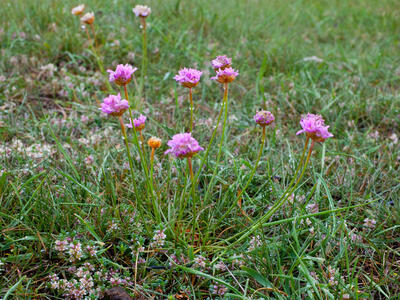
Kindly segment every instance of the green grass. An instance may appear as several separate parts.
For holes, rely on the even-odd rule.
[[[400,293],[400,142],[400,61],[399,48],[400,8],[395,0],[277,1],[185,1],[146,1],[153,11],[148,20],[148,71],[143,99],[137,99],[139,82],[128,85],[130,96],[141,104],[136,108],[148,117],[144,137],[159,136],[164,144],[156,153],[154,179],[162,212],[162,222],[157,222],[151,207],[145,177],[132,144],[136,181],[139,192],[135,194],[117,118],[103,118],[97,108],[107,93],[105,82],[77,18],[69,10],[78,2],[42,0],[38,1],[6,0],[0,11],[0,77],[0,138],[0,296],[4,299],[63,299],[62,294],[49,287],[49,274],[70,280],[76,272],[68,268],[90,262],[100,273],[115,270],[133,282],[123,286],[132,295],[161,299],[188,294],[189,299],[216,298],[211,287],[216,284],[227,287],[226,299],[347,299],[396,299]],[[221,130],[217,135],[196,189],[200,228],[193,242],[191,192],[185,162],[163,155],[167,141],[175,134],[188,129],[189,107],[187,90],[177,85],[172,78],[181,67],[196,67],[204,72],[201,83],[194,90],[197,123],[193,135],[203,147],[207,147],[217,118],[223,94],[222,86],[209,80],[214,73],[209,62],[219,54],[227,54],[240,74],[230,86],[227,137],[210,196],[205,197],[215,166]],[[105,68],[112,69],[119,63],[141,66],[142,39],[138,21],[132,13],[133,3],[121,0],[109,1],[85,1],[88,11],[94,11],[97,38]],[[239,239],[252,225],[243,213],[258,221],[280,197],[294,175],[305,141],[305,136],[296,136],[301,115],[308,112],[322,114],[335,137],[315,146],[309,165],[292,202],[288,202],[245,239]],[[236,196],[249,179],[258,153],[262,130],[252,120],[256,111],[264,106],[276,116],[276,128],[267,128],[267,141],[255,176],[241,198],[242,211],[235,203]],[[55,241],[69,237],[85,245],[97,246],[97,256],[72,262],[55,250]],[[149,247],[156,229],[165,229],[166,239],[161,252]],[[206,269],[192,263],[197,254],[205,257]],[[110,280],[96,279],[96,287],[110,289]],[[307,205],[317,203],[321,213],[311,215]],[[377,220],[374,229],[364,226],[365,218]],[[201,154],[193,158],[195,172],[200,165]],[[51,64],[57,69],[49,73],[42,67]],[[179,265],[169,265],[174,255],[179,258]],[[136,257],[139,243],[147,250]],[[313,56],[320,58],[322,62],[303,60]],[[215,265],[222,262],[228,269],[219,270]],[[337,271],[330,283],[330,267]],[[35,148],[41,147],[45,155],[39,155]],[[221,218],[232,205],[232,212]],[[122,92],[113,84],[114,93]],[[92,165],[84,160],[93,157]]]

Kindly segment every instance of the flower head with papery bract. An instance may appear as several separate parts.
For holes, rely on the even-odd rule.
[[[190,68],[184,68],[178,71],[180,72],[174,78],[177,82],[181,82],[182,86],[189,88],[192,88],[198,85],[202,72],[198,70]]]
[[[134,119],[133,120],[133,126],[132,126],[132,121],[130,121],[130,124],[125,125],[129,128],[133,128],[133,127],[134,126],[137,131],[140,131],[144,129],[145,128],[146,116],[142,115],[141,114],[138,118]]]
[[[268,111],[262,110],[258,112],[257,112],[255,116],[254,117],[254,121],[258,124],[263,127],[271,124],[275,119],[274,115],[270,112]]]
[[[147,6],[141,5],[137,5],[133,8],[133,12],[136,16],[137,17],[147,17],[151,12],[151,8]]]
[[[323,120],[322,116],[308,113],[306,116],[301,119],[300,124],[302,126],[302,130],[298,131],[296,134],[298,135],[305,132],[307,136],[316,142],[323,142],[328,138],[333,137],[333,133],[332,135],[328,130],[329,126],[325,126],[324,120]]]
[[[84,23],[91,25],[94,22],[95,18],[94,13],[92,12],[90,13],[86,13],[82,18],[81,16],[81,21]]]
[[[127,64],[125,65],[121,64],[117,65],[117,66],[115,71],[111,70],[106,70],[109,74],[109,80],[110,82],[114,82],[117,84],[122,86],[127,84],[131,81],[132,77],[132,74],[137,70],[136,66],[134,69],[131,65]]]
[[[79,5],[75,7],[71,10],[71,13],[77,16],[81,15],[83,12],[85,8],[85,6],[86,5],[82,4],[80,5]]]
[[[171,153],[175,155],[176,157],[180,158],[191,157],[197,153],[198,152],[204,150],[198,143],[198,141],[191,136],[191,133],[181,133],[173,136],[172,139],[166,144],[171,148],[166,151],[165,150],[165,154]]]
[[[156,137],[152,137],[148,140],[148,144],[151,148],[156,149],[160,147],[162,143],[161,139],[160,139]]]
[[[221,83],[229,83],[235,80],[236,77],[239,73],[232,68],[231,67],[227,67],[229,68],[221,69],[217,70],[216,73],[217,73],[216,76],[211,78],[213,80],[215,80]]]
[[[212,66],[215,70],[228,68],[231,67],[232,59],[227,57],[228,56],[224,55],[222,56],[217,56],[216,59],[212,60],[211,65],[212,63]]]
[[[110,95],[104,99],[100,109],[105,113],[109,114],[113,116],[120,116],[129,108],[129,104],[127,100],[123,99],[122,101],[120,94],[116,95]]]

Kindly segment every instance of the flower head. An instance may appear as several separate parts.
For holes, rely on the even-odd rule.
[[[262,110],[258,112],[257,112],[255,116],[254,117],[254,121],[258,124],[263,127],[267,125],[270,125],[275,119],[274,115],[270,112],[268,111]]]
[[[174,77],[174,79],[182,84],[182,86],[189,88],[196,87],[199,82],[202,72],[198,70],[190,68],[184,68],[180,70],[179,69],[179,74]]]
[[[301,119],[300,124],[302,126],[302,130],[298,131],[296,134],[298,135],[305,132],[307,136],[316,142],[323,142],[328,138],[333,137],[333,133],[332,135],[328,130],[329,126],[325,126],[324,120],[323,120],[322,116],[308,113],[308,114]]]
[[[148,144],[151,148],[156,149],[160,147],[162,143],[161,139],[160,139],[156,137],[152,137],[148,140]]]
[[[94,13],[92,12],[90,13],[86,13],[82,18],[81,16],[81,21],[86,24],[90,24],[89,25],[93,23],[95,19]]]
[[[136,16],[137,17],[144,17],[144,18],[150,15],[151,11],[151,8],[147,6],[141,5],[137,5],[133,8],[133,12]]]
[[[167,144],[170,148],[164,153],[166,154],[171,153],[175,155],[176,157],[180,158],[191,157],[197,153],[198,152],[204,150],[200,145],[199,147],[198,141],[191,136],[191,133],[181,133],[173,136],[172,138]]]
[[[134,69],[131,65],[127,64],[126,65],[118,64],[115,71],[111,70],[106,70],[109,74],[109,80],[110,82],[114,82],[117,84],[122,86],[127,84],[131,81],[132,77],[132,74],[137,70],[136,66]]]
[[[141,114],[138,118],[134,119],[133,120],[133,124],[132,126],[132,121],[130,121],[130,124],[125,125],[129,128],[133,128],[134,126],[136,130],[139,131],[143,130],[145,128],[146,116],[142,115]]]
[[[129,104],[128,101],[124,99],[122,101],[120,94],[116,95],[110,95],[104,99],[100,109],[102,110],[102,112],[106,113],[113,116],[120,116],[129,108]]]
[[[212,63],[212,66],[215,70],[228,68],[231,67],[232,59],[227,57],[228,56],[224,55],[222,56],[217,56],[216,59],[212,60],[211,65]]]
[[[73,8],[71,11],[72,14],[78,16],[82,14],[85,8],[85,6],[86,5],[83,4],[79,5]]]
[[[215,72],[217,73],[216,76],[211,78],[213,80],[215,80],[221,83],[229,83],[235,80],[236,77],[239,73],[232,68],[230,67],[228,67],[223,69],[219,69]]]

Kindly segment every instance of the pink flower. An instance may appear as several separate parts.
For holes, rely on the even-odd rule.
[[[262,110],[258,112],[257,112],[255,116],[254,117],[254,121],[258,124],[263,127],[267,125],[270,125],[275,119],[274,115],[270,112],[268,111]]]
[[[215,70],[228,68],[231,67],[232,59],[227,57],[228,56],[224,55],[222,56],[217,56],[216,59],[212,60],[211,65],[212,63],[212,66]]]
[[[222,69],[218,69],[216,72],[216,76],[211,78],[213,80],[215,80],[221,83],[229,83],[235,80],[236,77],[239,73],[232,68],[230,67],[229,67]]]
[[[184,87],[191,88],[197,86],[199,82],[202,72],[198,70],[190,68],[184,68],[180,70],[179,69],[179,74],[174,77],[176,81],[181,83]]]
[[[132,121],[128,124],[125,125],[129,128],[134,128],[132,127],[134,126],[136,130],[140,131],[140,130],[144,129],[145,126],[146,116],[142,115],[141,114],[138,118],[134,119],[133,120],[133,126],[132,125]]]
[[[301,119],[300,124],[302,126],[302,130],[301,130],[296,133],[298,135],[305,132],[307,136],[316,142],[323,142],[328,138],[333,137],[333,136],[328,130],[329,126],[325,126],[324,120],[323,120],[322,116],[308,113],[306,116]]]
[[[136,16],[137,17],[147,17],[151,12],[151,8],[147,6],[141,5],[137,5],[133,8],[133,12]]]
[[[191,133],[181,133],[173,136],[171,141],[170,139],[167,144],[171,148],[166,151],[165,150],[165,154],[172,153],[177,157],[180,158],[191,157],[198,152],[204,150],[200,145],[199,147],[198,141],[191,136]]]
[[[132,77],[132,74],[137,70],[136,66],[134,69],[131,65],[127,64],[125,65],[119,64],[116,69],[115,71],[109,70],[106,71],[109,73],[109,79],[110,83],[115,81],[115,83],[122,86],[127,84],[131,81]]]
[[[104,113],[114,116],[120,116],[129,108],[129,104],[127,100],[123,99],[122,101],[120,94],[116,95],[110,95],[104,99],[100,109]]]

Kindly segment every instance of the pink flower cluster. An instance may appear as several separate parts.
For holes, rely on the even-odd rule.
[[[211,80],[215,80],[221,83],[226,84],[224,83],[229,83],[235,80],[236,76],[240,74],[231,67],[232,59],[227,57],[228,56],[224,55],[222,56],[217,56],[217,58],[213,60],[212,61],[211,63],[213,67],[216,72],[216,76],[212,77],[211,76]]]
[[[129,128],[133,128],[134,126],[136,130],[139,131],[143,129],[144,129],[146,120],[147,119],[146,116],[142,115],[141,114],[138,118],[134,119],[133,120],[133,126],[131,120],[130,123],[126,125]]]
[[[307,137],[312,139],[313,141],[318,142],[323,142],[328,138],[333,137],[333,136],[328,130],[329,126],[326,126],[322,117],[323,116],[308,113],[306,116],[301,119],[300,124],[302,126],[302,130],[301,130],[296,133],[298,135],[302,133],[306,133]]]
[[[275,119],[274,115],[270,112],[268,111],[262,110],[258,112],[257,112],[255,116],[254,117],[254,121],[258,124],[263,127],[271,124]]]
[[[212,63],[212,66],[215,70],[228,68],[231,66],[232,60],[233,59],[229,58],[225,55],[221,56],[217,56],[216,59],[212,60],[211,65]]]
[[[198,152],[204,150],[199,144],[198,141],[191,136],[191,133],[181,133],[173,136],[171,140],[167,143],[170,148],[166,152],[165,150],[165,154],[171,153],[175,155],[176,157],[180,158],[191,157],[197,153]]]
[[[216,76],[210,78],[213,80],[215,80],[219,82],[220,83],[229,83],[235,80],[236,77],[239,73],[232,68],[233,67],[227,67],[229,68],[219,69],[216,72]]]
[[[181,82],[182,86],[189,88],[192,88],[198,85],[202,72],[198,70],[190,68],[184,68],[178,71],[180,72],[174,78],[177,82]]]
[[[132,74],[137,70],[136,66],[134,69],[131,65],[127,64],[125,65],[119,64],[116,69],[115,71],[111,70],[106,70],[109,74],[109,80],[110,82],[114,82],[117,84],[122,86],[127,84],[131,81],[132,77]]]
[[[104,113],[114,116],[120,116],[129,108],[129,104],[127,100],[123,99],[122,101],[120,94],[116,95],[110,95],[104,99],[100,109]]]

